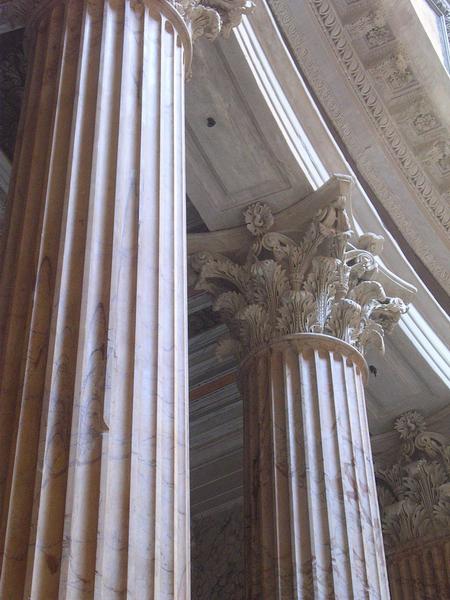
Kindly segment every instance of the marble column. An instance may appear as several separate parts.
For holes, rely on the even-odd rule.
[[[344,342],[321,334],[298,334],[285,337],[247,358],[241,367],[241,388],[245,399],[246,473],[246,515],[248,527],[247,564],[251,577],[247,598],[313,599],[388,598],[387,580],[364,400],[363,381],[367,376],[367,367],[361,354]]]
[[[209,290],[216,297],[215,306],[229,326],[231,337],[220,349],[233,348],[241,361],[240,377],[244,406],[246,543],[246,596],[247,600],[367,599],[388,600],[389,593],[363,388],[368,372],[362,352],[371,343],[383,350],[383,337],[396,323],[406,308],[399,298],[386,296],[374,255],[381,250],[382,238],[371,233],[357,238],[352,233],[342,197],[320,210],[306,228],[289,223],[289,235],[269,230],[275,221],[268,207],[258,203],[245,212],[246,225],[254,237],[239,263],[227,256],[204,252],[193,257],[192,266],[198,273],[197,287]]]
[[[235,0],[219,14],[214,8],[185,1],[177,4],[164,0],[43,0],[30,2],[29,42],[31,63],[12,177],[8,236],[2,273],[0,307],[2,333],[0,429],[1,553],[0,597],[15,600],[90,599],[94,598],[181,599],[190,598],[186,298],[184,82],[190,61],[192,37],[202,34],[212,37],[238,23],[246,3]]]

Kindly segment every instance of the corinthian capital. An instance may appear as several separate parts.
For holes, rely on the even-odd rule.
[[[230,35],[232,28],[238,25],[241,21],[243,15],[252,12],[254,8],[254,4],[252,0],[180,0],[174,3],[176,7],[190,25],[192,32],[192,36],[194,40],[203,36],[209,39],[214,39],[220,34],[227,38]]]
[[[390,553],[394,552],[425,538],[436,540],[442,537],[450,535],[450,446],[446,437],[429,429],[423,415],[411,409],[397,418],[394,425],[401,442],[401,448],[393,463],[385,467],[378,466],[375,473],[377,481],[378,493],[386,549]]]
[[[400,298],[387,296],[382,284],[377,280],[378,268],[375,256],[382,250],[383,237],[373,234],[365,234],[356,239],[350,227],[343,197],[319,211],[303,231],[289,236],[272,230],[275,220],[269,208],[260,202],[251,206],[244,213],[246,225],[251,235],[244,259],[239,261],[224,255],[205,252],[194,254],[191,265],[198,275],[196,288],[207,290],[216,298],[214,308],[221,313],[230,330],[232,347],[242,356],[285,335],[300,333],[315,333],[326,334],[343,340],[362,352],[371,344],[384,351],[384,335],[390,332],[407,308]]]
[[[225,37],[229,36],[232,29],[240,23],[243,15],[252,12],[255,6],[253,0],[123,0],[129,2],[134,7],[145,5],[164,8],[164,4],[170,8],[174,8],[181,14],[190,30],[194,40],[203,36],[213,41],[219,34]],[[26,15],[32,15],[33,22],[48,9],[58,3],[64,4],[68,0],[6,0],[0,7],[0,16],[11,22],[16,21],[23,26],[27,20]],[[10,25],[9,28],[14,28],[18,25]]]

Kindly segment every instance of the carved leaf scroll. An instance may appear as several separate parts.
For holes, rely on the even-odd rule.
[[[400,458],[387,468],[377,468],[376,473],[379,500],[386,548],[390,551],[399,548],[404,544],[420,538],[434,538],[450,533],[450,448],[443,435],[426,430],[426,423],[424,417],[416,411],[407,411],[396,420],[394,427],[402,442]]]
[[[204,37],[213,41],[219,34],[225,37],[229,37],[232,29],[240,24],[243,15],[252,12],[255,6],[253,1],[249,0],[179,0],[175,2],[175,6],[185,19],[190,24],[193,40]]]
[[[244,213],[246,225],[253,238],[249,243],[244,261],[237,262],[224,255],[201,253],[191,258],[191,265],[198,275],[196,288],[210,291],[216,299],[215,307],[228,325],[231,335],[240,345],[238,354],[242,357],[250,351],[287,334],[315,332],[334,336],[351,344],[361,351],[372,344],[382,351],[384,334],[390,331],[407,308],[401,299],[387,297],[382,285],[373,279],[377,272],[375,254],[381,251],[383,238],[374,234],[364,234],[355,243],[351,243],[352,234],[342,197],[317,213],[299,241],[275,231],[268,231],[274,227],[274,218],[268,207],[260,202],[247,208]]]

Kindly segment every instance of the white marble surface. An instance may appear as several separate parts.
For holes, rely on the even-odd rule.
[[[15,600],[90,600],[94,598],[150,600],[189,599],[190,575],[187,378],[185,193],[184,160],[184,81],[183,48],[170,22],[143,4],[126,0],[71,0],[53,7],[38,29],[12,186],[12,220],[2,277],[1,306],[4,357],[1,367],[0,455],[3,508],[0,535],[3,562],[0,580],[0,598]]]
[[[272,598],[282,600],[335,599],[386,600],[389,595],[363,391],[364,359],[349,346],[328,336],[299,336],[277,343],[247,359],[243,366],[242,383],[245,410],[246,462],[246,520],[249,536],[246,544],[248,599]]]

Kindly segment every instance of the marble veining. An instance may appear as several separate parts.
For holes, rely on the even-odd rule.
[[[364,400],[362,380],[363,359],[356,354],[346,358],[341,349],[343,342],[318,335],[298,335],[275,343],[251,357],[244,364],[241,375],[245,412],[245,518],[247,527],[246,560],[248,567],[246,582],[248,599],[273,598],[279,600],[351,599],[384,600],[389,597],[388,585]]]
[[[128,1],[50,2],[36,28],[31,75],[24,106],[24,128],[18,142],[17,163],[11,183],[12,217],[2,276],[1,311],[4,359],[1,365],[2,396],[0,430],[2,514],[0,535],[1,555],[0,597],[14,600],[93,599],[165,600],[190,598],[187,354],[184,117],[184,50],[177,33],[164,14]]]
[[[192,598],[196,600],[244,600],[244,532],[243,509],[242,504],[237,504],[230,508],[219,512],[193,518],[192,526]]]

